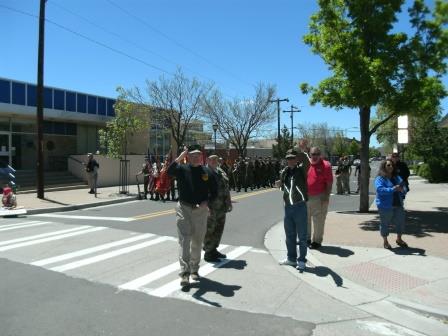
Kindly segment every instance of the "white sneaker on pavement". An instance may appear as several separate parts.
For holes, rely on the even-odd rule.
[[[301,271],[305,270],[306,266],[306,263],[304,261],[300,261],[297,263],[297,267],[296,268]]]
[[[292,261],[288,259],[286,259],[279,261],[279,264],[282,265],[293,266],[297,266],[297,263],[294,261]]]

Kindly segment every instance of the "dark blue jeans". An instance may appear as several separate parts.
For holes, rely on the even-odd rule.
[[[289,261],[301,261],[306,262],[307,246],[307,207],[305,202],[300,202],[293,205],[285,205],[284,228],[286,237],[287,257]],[[299,241],[299,256],[297,259],[297,238]]]

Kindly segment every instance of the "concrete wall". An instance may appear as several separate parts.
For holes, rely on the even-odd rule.
[[[98,173],[98,187],[119,186],[119,179],[120,159],[113,159],[99,155],[95,155],[94,157],[98,162],[100,167]],[[71,155],[68,159],[68,170],[74,175],[87,182],[87,179],[84,165],[80,162],[87,162],[87,155]],[[128,174],[129,185],[133,185],[136,184],[135,174],[140,171],[144,162],[144,155],[128,155],[126,159],[130,160]],[[140,177],[140,182],[142,181],[142,177]]]

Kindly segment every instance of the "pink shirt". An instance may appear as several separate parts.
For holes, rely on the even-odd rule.
[[[321,159],[316,163],[311,163],[308,172],[307,176],[308,194],[312,196],[318,195],[326,191],[328,185],[332,184],[333,180],[332,168],[329,162]]]

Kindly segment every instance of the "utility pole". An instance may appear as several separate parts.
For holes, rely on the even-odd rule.
[[[289,102],[289,100],[288,98],[282,99],[276,98],[278,99],[270,100],[268,101],[271,103],[277,102],[277,107],[278,125],[278,132],[277,141],[279,144],[280,140],[280,102]]]
[[[44,89],[43,85],[44,81],[44,55],[45,9],[45,4],[46,0],[40,0],[39,25],[38,50],[37,86],[36,94],[37,96],[37,159],[37,198],[44,199],[44,166],[43,143],[43,116],[44,94]]]
[[[302,111],[298,108],[292,105],[290,110],[285,110],[282,112],[286,113],[290,113],[291,123],[291,144],[294,145],[294,141],[293,130],[294,129],[293,124],[293,113],[301,112]]]

